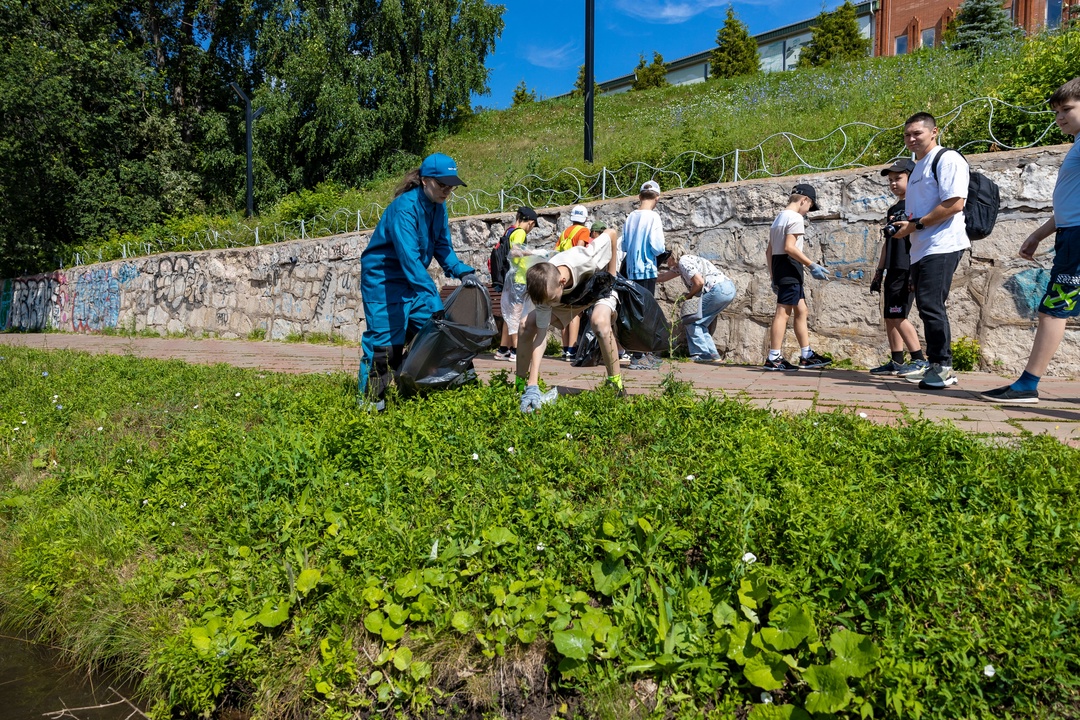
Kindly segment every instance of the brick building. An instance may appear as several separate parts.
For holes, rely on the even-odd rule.
[[[876,18],[875,46],[872,53],[877,56],[888,56],[909,53],[923,47],[932,47],[940,44],[942,34],[950,21],[954,18],[959,6],[959,0],[882,0]],[[1006,0],[1004,7],[1017,25],[1023,27],[1028,34],[1043,28],[1057,28],[1062,22],[1063,0]]]

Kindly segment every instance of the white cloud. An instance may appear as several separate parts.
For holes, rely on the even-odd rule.
[[[728,0],[700,0],[696,2],[684,2],[669,0],[658,0],[653,3],[642,3],[637,0],[615,0],[615,7],[624,14],[645,21],[662,24],[680,24],[702,13],[717,7],[725,7],[732,3]]]
[[[522,54],[524,59],[529,63],[536,66],[549,69],[559,69],[579,65],[584,62],[584,52],[579,49],[577,40],[573,40],[562,46],[554,48],[543,46],[528,45],[524,48]]]

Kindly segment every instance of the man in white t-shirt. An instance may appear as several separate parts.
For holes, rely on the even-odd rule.
[[[969,169],[966,161],[960,153],[942,148],[937,143],[939,131],[934,116],[921,111],[904,122],[904,145],[914,154],[916,163],[908,182],[906,204],[909,221],[897,223],[896,238],[911,237],[910,274],[926,339],[926,354],[930,365],[924,372],[904,375],[924,389],[943,389],[958,382],[952,369],[950,324],[945,308],[953,277],[963,253],[972,246],[967,236],[963,210],[968,193]]]

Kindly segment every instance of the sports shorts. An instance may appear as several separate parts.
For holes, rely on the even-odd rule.
[[[909,271],[901,269],[888,269],[882,285],[884,300],[884,319],[904,319],[908,317],[914,298],[909,289]]]
[[[1055,240],[1055,256],[1046,291],[1038,307],[1039,312],[1052,317],[1061,318],[1070,318],[1080,316],[1080,226],[1058,228]]]
[[[779,285],[777,295],[777,305],[796,306],[805,297],[804,293],[803,284],[797,284]]]

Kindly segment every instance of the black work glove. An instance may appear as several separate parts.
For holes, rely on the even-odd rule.
[[[880,293],[883,276],[883,270],[879,268],[875,273],[870,284],[870,293]]]

